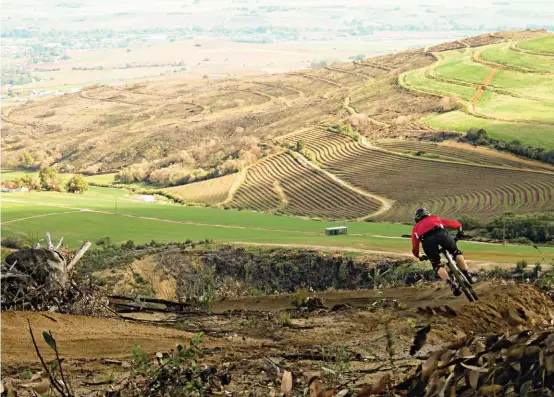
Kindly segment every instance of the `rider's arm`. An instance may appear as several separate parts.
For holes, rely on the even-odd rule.
[[[441,218],[441,223],[447,228],[462,230],[462,225],[460,222],[453,220],[449,219]]]
[[[412,231],[412,251],[413,255],[417,258],[419,258],[419,241],[416,236],[414,231],[413,233]]]

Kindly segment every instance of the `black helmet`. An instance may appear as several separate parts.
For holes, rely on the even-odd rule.
[[[422,219],[432,214],[426,209],[424,208],[418,208],[415,213],[414,218],[415,221],[418,222]]]

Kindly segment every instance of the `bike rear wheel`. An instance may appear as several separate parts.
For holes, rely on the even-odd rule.
[[[450,272],[459,287],[470,302],[477,301],[479,299],[477,295],[474,291],[470,283],[465,276],[460,270],[451,257],[448,254],[447,257],[448,261],[447,261]]]

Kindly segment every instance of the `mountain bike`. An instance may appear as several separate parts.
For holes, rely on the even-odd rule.
[[[477,295],[474,291],[471,284],[464,274],[460,269],[456,263],[452,255],[444,248],[440,247],[439,253],[446,258],[447,270],[452,281],[455,282],[470,302],[476,301],[479,299]],[[454,237],[454,239],[457,243],[462,237],[462,235],[459,234]],[[427,260],[427,257],[423,257],[422,261],[423,260]]]

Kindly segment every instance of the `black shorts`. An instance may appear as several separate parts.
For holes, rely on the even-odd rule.
[[[432,264],[436,264],[440,263],[440,254],[439,247],[443,247],[445,249],[454,257],[461,254],[453,237],[444,229],[437,229],[427,233],[423,237],[421,243],[422,243],[422,247],[425,253],[430,260]]]

